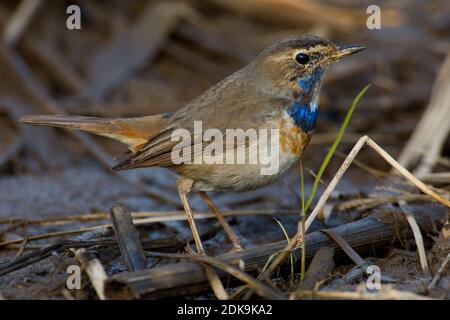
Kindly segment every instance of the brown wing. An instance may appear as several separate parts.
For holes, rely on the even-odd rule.
[[[265,126],[270,119],[281,115],[281,112],[292,102],[286,99],[273,98],[255,89],[254,85],[240,79],[231,81],[227,78],[216,86],[212,88],[195,100],[188,106],[174,113],[168,121],[168,125],[161,133],[154,137],[143,147],[113,168],[115,170],[123,170],[141,167],[162,166],[172,166],[172,152],[174,148],[181,147],[179,141],[173,141],[171,136],[175,129],[187,129],[191,134],[191,142],[195,141],[194,135],[194,121],[201,121],[203,131],[212,128],[219,129],[223,134],[228,129],[241,129],[246,130],[250,128],[258,129]],[[198,148],[191,147],[192,152]],[[196,156],[191,153],[191,157]]]

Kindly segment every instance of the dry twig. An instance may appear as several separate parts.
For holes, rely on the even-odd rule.
[[[105,286],[105,282],[108,278],[108,277],[101,263],[97,258],[93,258],[89,257],[84,249],[79,249],[75,251],[75,255],[77,259],[81,264],[84,270],[87,274],[100,300],[104,300],[106,299],[104,290]]]
[[[448,116],[450,113],[450,54],[448,54],[440,70],[432,92],[430,102],[414,132],[399,157],[399,163],[407,168],[412,168],[420,158],[421,161],[414,173],[420,177],[430,172],[438,160],[446,139],[450,131],[450,123]]]
[[[379,291],[374,293],[366,292],[367,291],[357,292],[333,291],[308,291],[296,292],[293,298],[296,299],[340,299],[363,300],[431,300],[430,298],[416,294],[411,292],[401,291],[387,287],[389,288],[383,288]]]
[[[118,241],[121,253],[125,260],[129,270],[132,271],[143,270],[146,266],[145,254],[140,241],[138,232],[134,225],[130,214],[126,207],[120,204],[115,204],[111,210],[111,219],[113,223],[113,227]]]
[[[18,8],[9,20],[7,24],[3,29],[2,39],[4,43],[10,46],[14,45],[17,41],[22,35],[30,23],[42,4],[42,0],[22,0]]]
[[[443,261],[441,265],[430,283],[427,288],[429,290],[433,289],[436,286],[440,279],[442,274],[444,271],[447,265],[450,260],[450,252]]]
[[[406,203],[405,201],[401,201],[400,200],[399,205],[403,212],[413,232],[417,248],[419,255],[421,267],[423,272],[429,272],[429,269],[426,257],[426,254],[423,239],[420,229],[414,216],[406,207]]]
[[[235,267],[220,260],[212,257],[200,255],[189,255],[175,254],[153,253],[149,253],[149,255],[160,257],[166,257],[180,259],[188,259],[201,262],[206,263],[212,266],[220,269],[226,272],[240,280],[245,283],[263,298],[278,300],[284,300],[285,298],[281,293],[276,292],[271,288],[263,284],[248,274]]]

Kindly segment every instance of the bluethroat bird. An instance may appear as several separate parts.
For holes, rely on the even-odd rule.
[[[51,126],[82,130],[116,139],[128,145],[130,151],[126,159],[112,169],[119,170],[157,166],[166,167],[173,170],[178,176],[177,187],[180,198],[185,210],[198,252],[205,253],[187,197],[190,192],[198,192],[206,204],[215,215],[223,227],[235,250],[242,248],[239,240],[206,192],[215,191],[239,191],[252,190],[268,185],[284,174],[299,158],[310,140],[316,124],[320,91],[325,74],[330,64],[344,57],[363,50],[362,45],[338,46],[331,42],[315,36],[295,36],[280,41],[262,51],[257,57],[246,66],[221,81],[202,94],[185,107],[175,112],[134,118],[106,119],[102,118],[60,115],[34,115],[24,116],[21,121],[33,125]],[[278,170],[272,174],[261,174],[261,162],[253,163],[204,163],[174,162],[172,150],[181,144],[172,138],[172,134],[178,129],[183,129],[195,136],[194,124],[200,120],[203,129],[213,129],[223,133],[228,129],[256,130],[267,129],[278,129],[277,149],[270,157],[278,156]],[[188,143],[191,157],[198,151],[197,146],[204,147],[205,143],[195,138]],[[245,150],[250,151],[250,143],[244,142]]]

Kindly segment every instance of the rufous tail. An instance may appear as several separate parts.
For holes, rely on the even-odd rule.
[[[58,127],[72,129],[76,129],[108,137],[122,142],[128,145],[131,151],[135,151],[145,144],[151,137],[155,135],[164,127],[166,115],[159,115],[131,118],[103,118],[79,116],[57,115],[28,115],[21,118],[20,121],[31,125]]]

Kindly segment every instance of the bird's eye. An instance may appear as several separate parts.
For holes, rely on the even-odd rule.
[[[302,65],[303,65],[307,64],[310,60],[310,57],[306,54],[302,53],[298,53],[295,57],[296,62]]]

